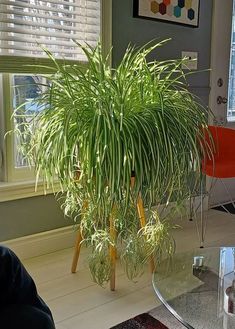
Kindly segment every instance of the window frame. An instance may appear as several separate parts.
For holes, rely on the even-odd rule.
[[[14,159],[14,138],[13,134],[6,133],[13,130],[13,123],[12,119],[13,107],[12,103],[13,97],[13,88],[10,87],[11,83],[11,74],[45,74],[46,72],[37,70],[37,72],[24,66],[27,59],[26,57],[22,57],[16,56],[16,58],[12,57],[12,60],[16,60],[19,64],[19,69],[15,72],[4,72],[4,68],[1,73],[0,85],[0,202],[3,201],[22,198],[32,196],[45,194],[45,190],[42,188],[43,183],[39,181],[37,193],[35,195],[35,178],[33,168],[25,167],[19,168],[15,168]],[[101,0],[101,16],[100,39],[102,46],[104,56],[107,56],[111,48],[112,42],[112,0]],[[37,63],[37,58],[30,58],[30,62]],[[5,55],[1,57],[0,60],[4,60]],[[111,66],[111,55],[109,59]],[[45,65],[48,60],[45,58]],[[84,66],[87,64],[82,62]]]

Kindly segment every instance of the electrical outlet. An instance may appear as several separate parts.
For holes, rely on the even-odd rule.
[[[182,69],[195,70],[197,70],[198,66],[198,52],[184,51],[182,51],[182,59],[184,58],[188,58],[185,61],[182,65]]]

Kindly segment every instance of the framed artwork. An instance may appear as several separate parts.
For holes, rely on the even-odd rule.
[[[193,27],[198,27],[199,15],[199,4],[200,0],[134,0],[134,17],[147,18],[145,19],[160,20],[165,22],[172,23],[181,24]]]

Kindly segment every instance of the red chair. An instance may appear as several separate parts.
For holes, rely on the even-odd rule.
[[[214,155],[210,157],[208,154],[206,154],[202,164],[202,169],[203,173],[210,177],[221,178],[230,178],[235,177],[235,130],[229,128],[213,126],[208,126],[210,134],[205,133],[205,141],[210,147]]]
[[[210,151],[204,154],[204,158],[202,162],[202,172],[207,176],[217,179],[231,178],[235,177],[235,130],[228,128],[216,126],[209,126],[209,131],[205,131],[203,144],[205,144]],[[203,187],[201,190],[201,226],[199,234],[200,234],[200,247],[203,247],[205,234],[205,221],[203,213]],[[228,189],[223,180],[222,182],[227,193],[235,209],[235,204],[230,195]],[[210,190],[207,194],[209,198],[214,185],[212,180]],[[226,210],[224,211],[230,212],[222,205],[221,206]]]

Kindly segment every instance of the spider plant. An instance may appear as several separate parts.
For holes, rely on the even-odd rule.
[[[140,228],[136,208],[137,197],[141,195],[148,210],[154,205],[167,204],[173,200],[177,204],[181,204],[189,195],[197,184],[200,175],[202,154],[207,151],[200,141],[203,137],[200,128],[207,125],[207,109],[202,107],[195,96],[188,90],[185,75],[181,68],[182,60],[148,61],[147,56],[164,42],[156,44],[148,44],[141,48],[129,46],[117,68],[110,68],[108,56],[104,59],[100,45],[94,49],[80,45],[87,57],[88,65],[86,70],[78,65],[62,65],[47,51],[55,71],[46,78],[50,80],[49,88],[35,101],[45,109],[29,120],[24,120],[24,130],[19,125],[18,132],[23,131],[27,158],[33,163],[37,174],[50,184],[56,179],[60,181],[62,190],[66,195],[64,201],[65,214],[73,217],[82,232],[84,241],[92,247],[93,251],[90,261],[90,267],[94,280],[101,284],[109,280],[110,270],[108,251],[110,245],[114,245],[118,250],[128,277],[133,278],[141,273],[149,255],[167,253],[174,251],[174,241],[169,233],[170,221],[156,213],[148,218],[146,227]],[[115,209],[114,224],[117,234],[115,239],[110,236],[109,220],[110,214]],[[189,188],[188,179],[194,171],[194,185]],[[131,176],[136,180],[131,187]],[[25,134],[29,134],[31,138],[25,138]],[[23,115],[16,111],[15,116]]]

